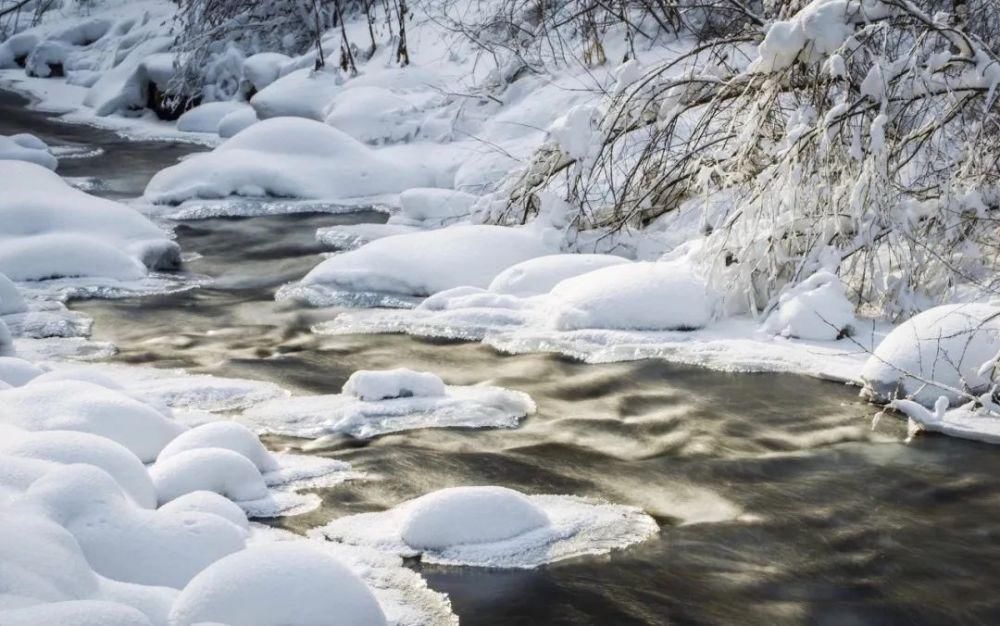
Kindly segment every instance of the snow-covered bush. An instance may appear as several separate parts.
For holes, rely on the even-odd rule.
[[[794,338],[818,340],[834,340],[850,334],[855,323],[854,306],[847,298],[844,288],[839,278],[831,271],[820,271],[787,291],[780,296],[777,306],[764,323],[764,330],[770,334]]]

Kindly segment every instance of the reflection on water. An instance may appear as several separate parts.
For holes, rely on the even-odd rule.
[[[184,250],[198,253],[187,269],[219,279],[211,288],[154,298],[76,303],[73,307],[95,317],[95,338],[119,344],[119,360],[276,381],[301,393],[332,393],[357,369],[401,366],[433,370],[455,385],[485,381],[531,393],[540,410],[515,431],[428,430],[390,435],[366,443],[344,439],[316,452],[344,459],[379,479],[347,484],[323,492],[324,508],[285,524],[299,530],[348,513],[383,509],[433,489],[458,484],[500,484],[535,493],[574,493],[642,506],[664,526],[659,538],[613,555],[558,564],[533,571],[489,571],[416,565],[434,588],[449,593],[463,624],[786,624],[994,623],[1000,620],[995,563],[1000,559],[1000,457],[991,446],[927,436],[905,445],[905,426],[889,418],[870,430],[871,411],[849,387],[788,375],[736,375],[654,362],[586,365],[547,355],[502,356],[480,346],[391,336],[313,336],[308,327],[336,315],[336,311],[293,310],[273,302],[275,288],[302,275],[322,259],[313,235],[318,226],[381,220],[377,213],[205,220],[180,224],[176,232]],[[47,123],[43,130],[65,141],[101,142],[105,155],[66,163],[76,176],[101,176],[109,187],[136,196],[143,178],[190,148],[121,144],[96,131]],[[39,127],[38,115],[26,115],[19,129]],[[0,132],[10,132],[5,108],[0,107]],[[274,446],[306,443],[274,439]]]

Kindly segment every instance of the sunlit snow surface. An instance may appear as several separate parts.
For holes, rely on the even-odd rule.
[[[450,603],[446,595],[431,590],[420,575],[404,566],[401,558],[369,547],[348,545],[326,541],[305,540],[300,536],[287,531],[259,524],[251,524],[252,531],[248,540],[249,546],[289,541],[309,541],[310,545],[331,555],[345,565],[365,582],[378,600],[389,624],[396,626],[434,626],[457,625],[459,620],[451,611]]]
[[[384,512],[359,514],[338,519],[311,534],[348,544],[369,547],[406,557],[420,556],[421,560],[428,563],[500,568],[534,568],[545,564],[581,556],[603,554],[647,540],[658,532],[658,526],[653,519],[638,508],[605,503],[572,496],[537,495],[526,497],[549,517],[549,524],[509,539],[488,543],[455,545],[442,549],[421,551],[406,544],[400,535],[414,500]]]
[[[347,394],[296,397],[271,401],[250,408],[237,419],[261,432],[313,438],[336,434],[344,434],[359,438],[368,438],[388,433],[420,428],[515,428],[522,417],[534,412],[536,406],[525,393],[489,386],[448,386],[444,396],[394,398],[375,401],[364,401]]]

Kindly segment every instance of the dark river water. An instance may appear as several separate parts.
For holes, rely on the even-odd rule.
[[[309,325],[336,315],[334,310],[289,310],[272,300],[277,287],[304,274],[322,259],[313,234],[319,226],[384,220],[372,211],[346,215],[304,215],[178,222],[175,231],[186,254],[197,253],[186,269],[217,278],[213,286],[175,295],[126,300],[77,302],[72,306],[96,319],[94,338],[118,344],[120,361],[273,381],[301,393],[335,393],[353,370],[402,366],[434,371],[455,385],[485,381],[531,393],[540,410],[515,430],[429,430],[390,435],[366,442],[343,440],[316,452],[346,460],[376,478],[327,489],[322,510],[283,522],[298,531],[348,513],[383,509],[435,489],[451,485],[500,484],[533,493],[572,493],[643,507],[662,524],[658,538],[606,557],[580,559],[524,572],[417,566],[433,588],[449,593],[455,610],[465,625],[786,624],[1000,624],[1000,455],[995,447],[929,435],[905,444],[905,424],[890,417],[871,430],[872,410],[849,387],[792,375],[729,374],[653,361],[595,366],[547,355],[505,356],[478,345],[420,340],[401,336],[314,336]],[[98,178],[103,196],[138,197],[148,177],[196,147],[165,143],[129,143],[106,131],[63,124],[25,108],[19,98],[0,92],[0,134],[31,131],[51,144],[101,147],[100,157],[62,161],[61,175]]]

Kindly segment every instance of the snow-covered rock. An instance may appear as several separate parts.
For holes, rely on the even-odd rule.
[[[282,67],[290,62],[291,58],[284,54],[272,52],[264,52],[249,56],[242,63],[242,78],[255,92],[259,92],[277,80],[281,75]]]
[[[305,542],[285,542],[246,549],[218,561],[196,576],[183,590],[174,605],[170,615],[170,625],[175,626],[191,626],[210,623],[247,625],[284,624],[324,624],[335,623],[339,626],[385,626],[386,619],[377,600],[364,582],[340,562]]]
[[[337,73],[322,70],[316,71],[310,68],[303,68],[292,72],[276,80],[256,93],[250,101],[258,116],[262,120],[280,117],[299,117],[319,121],[324,120],[324,113],[340,88],[340,79]]]
[[[250,107],[242,107],[232,111],[221,118],[217,126],[216,131],[221,138],[227,139],[236,135],[259,121],[255,111]]]
[[[984,368],[984,364],[992,362],[1000,352],[1000,308],[991,304],[971,303],[939,306],[923,312],[898,326],[880,343],[865,365],[861,375],[865,385],[864,394],[874,401],[887,402],[895,398],[907,398],[929,407],[942,395],[954,404],[963,399],[963,392],[978,396],[991,385],[992,367]]]
[[[243,102],[224,101],[206,103],[193,108],[181,115],[177,122],[177,129],[184,132],[217,133],[222,120],[231,114],[240,114],[245,115],[253,112],[253,108]]]
[[[198,491],[209,491],[217,493],[237,502],[258,500],[268,497],[268,490],[261,474],[254,464],[243,455],[228,449],[216,448],[198,448],[184,451],[158,461],[150,468],[149,472],[158,496],[159,505],[163,505],[186,494]]]
[[[18,287],[5,275],[0,272],[0,316],[22,313],[28,310],[27,305]]]
[[[147,267],[164,270],[179,264],[179,248],[162,230],[136,211],[122,204],[92,196],[71,187],[56,174],[38,165],[16,161],[0,161],[0,186],[4,191],[0,196],[0,271],[15,281],[38,280],[59,277],[102,277],[124,280],[138,279],[146,275]]]
[[[445,395],[445,386],[441,378],[429,372],[419,372],[403,368],[380,371],[365,370],[357,371],[350,376],[343,387],[343,393],[365,401],[375,401],[411,397],[439,397]]]
[[[46,144],[32,135],[20,134],[8,137],[0,135],[0,160],[12,160],[25,161],[36,164],[54,171],[58,165],[58,160],[51,152]]]
[[[591,329],[654,330],[688,330],[702,328],[713,320],[717,300],[705,282],[676,264],[659,262],[643,262],[614,265],[562,281],[552,289],[551,295],[554,301],[554,311],[551,322],[558,330]]]
[[[158,456],[158,463],[190,450],[213,448],[230,450],[245,457],[262,473],[277,471],[279,464],[266,449],[255,434],[240,423],[223,420],[204,424],[191,429],[181,434],[165,446]]]
[[[196,155],[158,173],[147,186],[144,197],[153,203],[173,204],[196,198],[215,199],[231,196],[333,199],[397,192],[424,182],[422,173],[414,168],[387,160],[345,134],[324,124],[304,119],[283,117],[265,120],[242,131],[211,152]]]
[[[335,94],[325,113],[326,123],[345,132],[363,143],[374,144],[392,143],[411,139],[419,130],[419,120],[415,118],[416,108],[410,101],[384,88],[368,86],[362,86],[342,90]]]
[[[781,295],[777,307],[764,323],[764,331],[772,335],[811,340],[835,340],[851,333],[853,326],[856,322],[853,305],[848,299],[843,284],[837,275],[828,271],[819,271]]]
[[[629,263],[628,259],[616,256],[597,254],[559,254],[540,257],[517,264],[500,273],[489,285],[488,290],[495,293],[525,297],[548,293],[559,283],[565,280],[611,266]]]
[[[245,512],[240,507],[224,496],[212,491],[194,491],[185,494],[159,507],[159,511],[170,513],[195,512],[204,513],[215,515],[230,522],[244,530],[249,530],[249,522]]]
[[[0,356],[0,380],[8,384],[13,387],[19,387],[40,376],[44,373],[44,370],[24,359],[7,356]]]
[[[23,32],[11,36],[2,43],[0,43],[0,69],[8,69],[15,68],[26,63],[27,57],[36,46],[41,42],[41,38],[37,33],[31,32]]]
[[[314,533],[336,541],[367,546],[404,556],[420,555],[423,562],[488,567],[527,568],[588,554],[601,554],[646,540],[658,531],[657,523],[639,509],[595,502],[569,496],[527,496],[503,487],[459,487],[440,490],[401,504],[389,511],[348,516],[335,520]]]
[[[58,40],[47,40],[35,47],[27,58],[25,70],[28,76],[43,78],[63,76],[65,72],[64,66],[73,50],[73,46]]]
[[[420,298],[450,288],[467,285],[485,287],[503,270],[517,263],[551,253],[553,249],[534,231],[495,226],[463,225],[440,230],[386,237],[326,260],[304,277],[299,285],[283,288],[278,297],[299,299],[317,305],[357,302],[390,304],[394,302],[405,303],[400,297]]]

